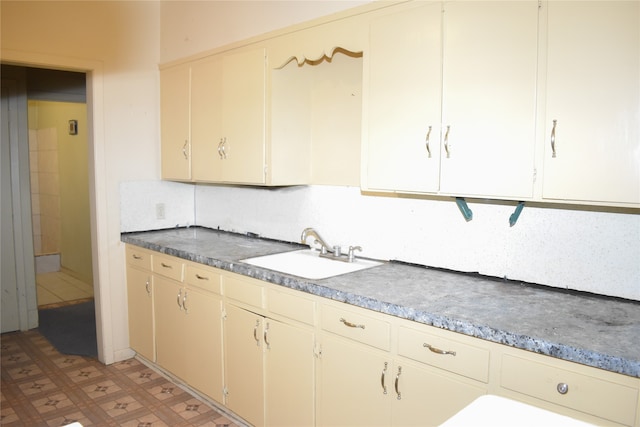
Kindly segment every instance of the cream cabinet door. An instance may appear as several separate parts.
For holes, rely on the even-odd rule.
[[[370,28],[370,47],[365,56],[364,91],[364,110],[366,125],[364,138],[362,182],[363,188],[374,190],[417,192],[437,192],[439,188],[440,160],[441,78],[441,3],[432,3],[376,18],[372,22]]]
[[[371,38],[365,77],[365,106],[366,129],[362,179],[365,189],[513,198],[532,197],[534,180],[538,15],[538,1],[506,2],[477,2],[425,3],[375,20],[371,23]]]
[[[640,3],[636,1],[582,1],[578,2],[548,2],[545,6],[548,22],[547,44],[546,101],[543,198],[595,202],[640,204]]]
[[[186,352],[188,340],[187,335],[187,319],[181,308],[182,300],[184,296],[184,288],[182,284],[158,275],[154,275],[155,311],[156,343],[156,360],[159,365],[181,379],[185,379],[188,374],[186,360]]]
[[[225,182],[251,184],[265,184],[265,129],[266,53],[264,48],[260,48],[228,54],[222,58],[222,77],[223,81],[222,94],[222,122],[221,147],[223,158],[223,178]]]
[[[313,426],[315,422],[315,381],[314,334],[312,330],[300,328],[270,319],[265,319],[265,329],[263,334],[265,347],[265,417],[267,426],[289,426],[293,427],[302,426]]]
[[[190,385],[218,402],[223,403],[223,395],[222,306],[221,298],[215,295],[188,287],[184,300],[184,308],[183,312],[186,319],[186,327],[184,334],[188,345],[182,349],[185,357],[185,381]]]
[[[390,375],[393,388],[390,392],[393,400],[392,421],[392,426],[438,426],[461,410],[478,397],[487,393],[486,389],[459,380],[452,375],[427,366],[397,360]]]
[[[192,173],[194,181],[219,182],[223,180],[222,168],[223,164],[222,142],[222,108],[223,104],[222,95],[222,59],[218,56],[213,56],[193,63],[191,74],[192,89],[191,100],[191,127]]]
[[[224,334],[225,362],[225,394],[226,406],[231,410],[253,425],[259,427],[265,425],[264,418],[264,373],[263,350],[264,317],[253,313],[230,304],[226,304],[225,309]]]
[[[325,333],[322,337],[319,385],[317,425],[326,426],[389,426],[391,422],[391,395],[393,387],[392,368],[388,355],[362,344],[357,344]]]
[[[147,271],[128,266],[127,269],[127,284],[128,304],[129,326],[129,340],[131,348],[150,361],[155,361],[155,339],[153,315],[153,281],[151,271]]]
[[[440,193],[453,195],[482,196],[513,198],[527,198],[533,196],[537,69],[538,1],[496,2],[448,2],[444,4],[443,41],[442,150],[441,156]]]
[[[161,173],[163,179],[172,180],[191,180],[190,114],[190,64],[186,64],[162,70],[160,74],[161,145]]]

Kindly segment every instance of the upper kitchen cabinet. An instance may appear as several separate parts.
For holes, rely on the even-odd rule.
[[[636,1],[612,1],[550,2],[543,8],[547,17],[546,100],[543,186],[542,195],[544,199],[566,200],[607,205],[640,206],[640,3]]]
[[[217,182],[222,181],[222,149],[221,144],[222,132],[222,60],[220,55],[205,58],[192,64],[191,78],[192,82],[191,110],[192,167],[194,180]]]
[[[191,180],[191,152],[190,129],[190,66],[187,64],[162,70],[160,79],[161,132],[161,173],[163,179],[183,181]]]
[[[366,32],[367,26],[361,14],[345,19],[340,19],[305,28],[280,36],[269,41],[270,92],[269,103],[271,144],[289,141],[297,150],[308,149],[310,161],[304,165],[309,176],[308,183],[322,185],[347,185],[356,187],[360,185],[360,150],[362,107],[362,85],[363,53],[367,40]]]
[[[374,19],[370,28],[370,47],[365,59],[363,112],[366,118],[363,129],[363,156],[361,184],[363,188],[375,190],[436,193],[439,189],[441,97],[441,3],[419,5],[406,10]]]
[[[193,181],[240,183],[251,184],[265,184],[265,49],[257,48],[211,56],[192,64],[192,84],[191,127],[193,162]]]
[[[267,66],[266,48],[262,46],[249,46],[235,49],[163,69],[161,73],[162,103],[162,145],[163,179],[254,185],[291,185],[308,183],[309,169],[309,148],[298,142],[298,135],[286,134],[279,138],[271,138],[268,134],[270,110],[267,106],[267,83],[270,79]]]
[[[532,196],[534,179],[538,27],[538,1],[482,2],[448,2],[444,4],[443,39],[443,87],[442,104],[440,192],[446,194],[480,196],[503,198],[526,198]]]
[[[223,182],[251,184],[266,184],[265,114],[266,78],[266,53],[264,47],[225,54],[222,59],[222,95],[221,99],[222,119],[220,129],[211,129],[219,151],[214,168],[219,165]]]
[[[372,20],[368,61],[365,67],[365,119],[362,181],[363,189],[520,199],[532,196],[534,179],[538,3],[533,1],[511,2],[481,2],[414,3],[397,12]]]

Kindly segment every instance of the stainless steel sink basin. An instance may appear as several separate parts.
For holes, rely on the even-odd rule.
[[[377,266],[383,263],[366,259],[357,258],[352,262],[346,262],[324,258],[319,256],[319,251],[312,249],[306,249],[297,251],[287,252],[245,259],[240,261],[242,262],[276,271],[309,279],[323,279],[357,271]]]

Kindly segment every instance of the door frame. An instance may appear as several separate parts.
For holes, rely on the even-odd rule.
[[[105,163],[100,160],[105,158],[104,105],[104,74],[102,61],[61,56],[32,52],[2,49],[1,53],[2,61],[12,65],[73,71],[86,73],[87,116],[89,153],[89,183],[94,296],[96,312],[96,325],[98,358],[102,363],[110,364],[116,361],[112,329],[111,297],[108,286],[101,286],[109,282],[110,271],[109,264],[109,238],[107,214],[107,181]]]

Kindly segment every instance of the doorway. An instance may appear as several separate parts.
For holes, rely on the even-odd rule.
[[[103,158],[106,151],[104,109],[105,102],[104,83],[104,64],[101,60],[54,55],[28,51],[3,50],[3,63],[51,69],[75,70],[86,73],[86,90],[88,110],[90,158],[89,162],[90,178],[92,255],[93,259],[96,329],[99,359],[102,363],[109,364],[132,357],[129,350],[121,350],[116,341],[120,336],[120,330],[113,326],[114,318],[111,311],[113,299],[109,287],[105,285],[110,282],[111,266],[109,255],[111,251],[109,217],[105,214],[108,210],[108,199],[107,195],[108,181],[104,163],[97,160]],[[37,311],[35,293],[35,277],[27,277],[27,280],[18,280],[19,289],[26,295],[26,302],[19,307],[20,329],[26,330],[37,326]],[[28,228],[29,239],[18,240],[30,247],[31,260],[33,260],[33,247],[28,243],[32,241],[30,227]],[[22,276],[35,275],[32,263]],[[26,285],[33,281],[33,296],[30,295],[31,289]],[[22,157],[28,159],[28,152]],[[30,200],[27,196],[28,203],[30,212]],[[21,128],[27,129],[26,123]]]
[[[31,191],[33,240],[35,260],[38,308],[49,307],[93,298],[93,283],[90,216],[87,118],[85,73],[27,67],[23,67],[27,94],[30,184]]]
[[[36,271],[35,280],[26,280],[21,284],[16,280],[5,280],[3,267],[3,289],[12,283],[19,294],[26,294],[27,298],[18,298],[18,304],[24,301],[35,308],[49,308],[67,304],[93,300],[93,274],[89,185],[89,152],[85,73],[3,65],[3,113],[10,98],[21,100],[10,110],[20,120],[3,120],[3,193],[11,195],[17,185],[16,193],[30,201],[19,215],[21,222],[32,227],[29,232],[10,240],[30,243],[31,250],[22,257],[27,270]],[[23,151],[10,166],[28,170],[10,185],[5,176],[11,169],[4,167],[8,156],[4,156],[9,134],[5,130],[17,127],[12,134],[22,135],[14,144]],[[10,330],[28,329],[37,325],[37,316],[30,316],[27,326],[15,321]],[[9,88],[4,83],[17,80],[23,88],[19,95],[9,96]],[[3,247],[8,240],[4,238],[11,218],[3,213]],[[5,80],[5,75],[13,78]]]
[[[29,143],[33,230],[38,308],[74,303],[93,298],[88,171],[88,149],[86,130],[86,104],[82,102],[67,102],[35,99],[29,94],[28,105]]]

